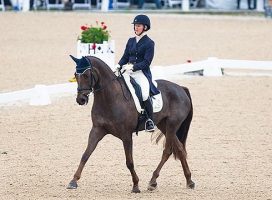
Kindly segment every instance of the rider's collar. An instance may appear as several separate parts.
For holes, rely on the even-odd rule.
[[[147,35],[146,32],[143,32],[140,36],[136,35],[136,43],[138,43],[141,38],[146,35]]]

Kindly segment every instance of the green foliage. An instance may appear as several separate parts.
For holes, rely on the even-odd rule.
[[[89,27],[85,26],[81,26],[82,33],[81,34],[79,38],[79,41],[80,39],[82,43],[95,43],[100,44],[104,42],[102,41],[108,41],[110,36],[109,32],[107,29],[107,27],[104,22],[101,22],[101,26],[98,26],[98,21],[96,27],[92,26]]]

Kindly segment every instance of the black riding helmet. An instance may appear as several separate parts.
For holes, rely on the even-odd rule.
[[[136,25],[134,24],[144,24],[142,25],[146,26],[145,32],[146,31],[148,31],[151,27],[151,25],[149,17],[145,15],[137,15],[134,19],[132,23],[132,24]]]

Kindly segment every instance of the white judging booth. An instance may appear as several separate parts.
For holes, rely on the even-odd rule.
[[[115,41],[113,40],[108,41],[104,41],[103,44],[89,43],[81,43],[80,39],[79,41],[78,39],[77,48],[77,58],[81,58],[83,56],[88,56],[88,55],[97,57],[104,61],[105,63],[113,69],[114,68],[115,58]]]

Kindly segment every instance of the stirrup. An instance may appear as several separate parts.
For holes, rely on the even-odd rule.
[[[150,119],[148,119],[145,123],[145,131],[148,132],[154,132],[155,128],[154,122]],[[152,126],[154,127],[150,129],[147,129],[147,123],[151,123],[151,127]]]

